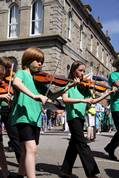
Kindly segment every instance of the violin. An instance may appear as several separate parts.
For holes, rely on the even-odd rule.
[[[54,84],[54,85],[62,87],[66,85],[66,83],[67,85],[70,80],[67,79],[59,76],[58,75],[54,75],[44,72],[38,72],[33,75],[33,79],[37,82],[42,82],[46,84],[49,84],[52,80],[52,84]]]
[[[7,82],[3,81],[0,83],[0,94],[4,94],[8,93],[8,90],[10,94],[13,94],[13,90],[11,86],[9,89],[9,84]]]
[[[33,74],[33,79],[37,82],[41,82],[47,84],[49,84],[52,80],[52,84],[54,84],[54,85],[62,87],[67,85],[69,82],[73,82],[73,80],[67,79],[57,75],[53,75],[45,72],[38,72]],[[80,81],[79,85],[84,86],[82,87],[87,87],[91,89],[94,89],[94,87],[96,91],[100,92],[104,92],[108,89],[112,89],[110,87],[104,84],[93,81],[95,80],[91,80],[87,79],[89,80],[83,79],[85,80]]]
[[[89,87],[90,89],[94,89],[99,92],[104,92],[108,89],[110,89],[112,88],[107,85],[103,84],[103,82],[97,82],[96,80],[96,82],[93,80],[83,80],[85,81],[81,81],[80,84],[81,85],[85,87]]]

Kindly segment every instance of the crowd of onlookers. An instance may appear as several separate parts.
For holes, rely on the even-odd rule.
[[[112,118],[110,110],[110,105],[108,105],[104,107],[102,104],[98,103],[94,105],[89,105],[91,106],[87,109],[87,113],[86,117],[84,130],[87,130],[87,137],[90,141],[94,141],[96,136],[96,134],[100,134],[102,131],[106,132],[110,132],[115,129],[115,127]],[[56,126],[61,126],[63,131],[69,133],[69,130],[66,117],[66,113],[65,110],[59,110],[61,109],[54,110],[48,109],[44,109],[42,113],[42,128],[41,133],[42,135],[45,131],[46,132]],[[0,129],[5,130],[4,124],[2,124]]]
[[[96,137],[96,134],[100,134],[102,131],[106,132],[110,132],[115,129],[111,114],[110,109],[110,105],[104,106],[102,104],[98,103],[96,104],[91,105],[89,106],[91,107],[87,108],[87,112],[86,117],[84,130],[87,130],[87,137],[90,141],[94,141]],[[50,130],[54,127],[57,126],[61,126],[62,130],[64,130],[64,132],[68,132],[69,134],[69,130],[66,117],[66,113],[65,110],[56,109],[58,110],[44,109],[42,113],[42,127],[41,134],[42,134],[48,130]]]

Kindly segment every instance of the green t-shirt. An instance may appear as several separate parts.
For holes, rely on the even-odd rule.
[[[66,103],[66,108],[67,118],[68,122],[70,120],[72,120],[76,118],[85,119],[84,117],[86,113],[86,108],[87,104],[85,103],[75,103],[77,104],[70,103]],[[89,89],[87,88],[82,87],[78,86],[77,86],[70,88],[67,92],[69,98],[79,99],[83,99],[91,97],[91,93]]]
[[[111,111],[119,111],[119,92],[114,92],[116,93],[112,93],[111,96],[111,104],[110,102],[111,106]],[[109,76],[108,81],[110,85],[110,86],[114,86],[112,85],[116,82],[115,81],[119,80],[119,72],[116,71],[109,74]]]
[[[40,101],[37,101],[33,99],[17,89],[14,88],[14,96],[12,109],[11,116],[12,121],[12,125],[14,125],[18,123],[28,123],[36,126],[41,127],[41,109],[42,105]],[[36,88],[32,77],[27,71],[23,70],[19,70],[15,75],[15,77],[17,77],[21,79],[23,84],[33,93],[37,95],[38,94],[39,94]]]

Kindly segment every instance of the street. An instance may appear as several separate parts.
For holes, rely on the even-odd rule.
[[[56,127],[52,129],[52,130],[45,133],[40,136],[40,143],[38,149],[38,151],[36,163],[36,172],[37,178],[58,178],[59,171],[63,160],[68,143],[70,136],[66,133],[62,132],[60,127]],[[113,132],[109,133],[105,132],[102,132],[101,135],[97,135],[96,138],[95,142],[88,143],[91,148],[95,157],[95,158],[100,170],[100,174],[99,177],[102,178],[119,178],[119,162],[117,161],[113,161],[109,160],[107,154],[104,150],[104,148],[111,138],[114,133]],[[8,152],[7,149],[7,144],[8,138],[6,134],[5,132],[4,137],[4,143],[6,155],[7,158],[9,171],[14,173],[13,178],[18,169],[18,164],[16,161],[15,156],[13,152]],[[73,174],[72,178],[86,178],[82,165],[78,156],[73,169]],[[119,149],[118,147],[115,151],[115,155],[119,158]]]

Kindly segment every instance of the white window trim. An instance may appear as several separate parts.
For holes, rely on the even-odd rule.
[[[101,62],[104,63],[104,49],[102,49],[102,51]]]
[[[80,28],[80,38],[79,45],[81,51],[83,48],[83,28],[81,23]]]
[[[68,40],[71,40],[71,36],[72,28],[72,17],[70,13],[68,13],[68,30],[67,28],[68,32],[68,35],[67,36]]]
[[[99,43],[97,41],[96,52],[96,57],[99,58]]]
[[[17,4],[13,4],[10,8],[9,6],[8,20],[8,23],[7,28],[8,26],[7,30],[8,28],[7,33],[7,38],[10,39],[14,39],[18,38],[18,35],[14,36],[10,36],[9,33],[10,35],[10,11],[12,7],[13,9],[13,5],[14,6],[18,7]],[[20,27],[18,27],[19,25],[19,20],[17,24],[16,22],[17,26],[18,24],[17,28],[18,28]],[[16,29],[18,30],[20,29]]]
[[[106,58],[106,65],[107,69],[109,65],[109,61],[108,58],[109,60],[109,55],[107,53]]]
[[[93,36],[91,34],[91,39],[90,48],[91,54],[93,51]]]
[[[30,32],[29,33],[30,33],[30,36],[41,36],[43,32],[42,33],[32,34],[32,12],[33,12],[33,3],[35,3],[37,0],[34,0],[33,3],[31,4],[31,13],[30,13]],[[44,18],[42,20],[44,20]],[[41,2],[43,2],[41,1]],[[44,22],[43,22],[44,23]],[[43,24],[44,25],[44,24]]]

